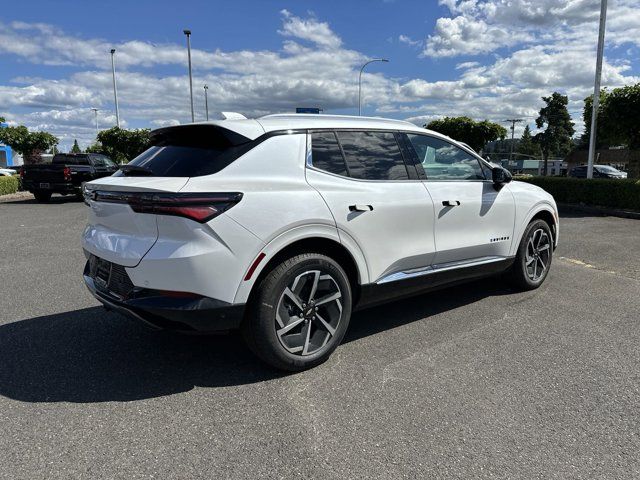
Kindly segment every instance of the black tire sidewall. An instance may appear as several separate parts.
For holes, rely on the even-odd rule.
[[[533,289],[539,287],[545,280],[550,270],[553,257],[553,236],[549,225],[543,220],[538,219],[530,223],[524,233],[518,249],[514,271],[521,286],[528,289]],[[532,232],[541,228],[543,229],[550,239],[549,259],[547,267],[543,275],[536,281],[531,280],[527,274],[526,269],[526,250],[528,241]]]
[[[307,253],[294,256],[277,266],[262,280],[254,300],[250,324],[252,339],[248,343],[263,360],[278,368],[295,371],[313,367],[325,361],[341,342],[346,332],[350,320],[352,299],[351,290],[347,275],[337,262],[330,258],[321,254]],[[314,269],[329,273],[337,283],[342,294],[342,317],[335,334],[322,349],[310,355],[303,356],[290,353],[286,350],[277,337],[275,325],[275,317],[277,305],[284,290],[295,277],[308,270]]]

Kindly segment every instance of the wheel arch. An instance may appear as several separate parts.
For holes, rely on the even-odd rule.
[[[531,208],[527,214],[517,227],[517,231],[513,238],[518,240],[513,242],[512,247],[513,251],[511,252],[514,256],[518,248],[523,235],[528,225],[534,220],[539,219],[543,220],[549,224],[552,232],[554,249],[557,245],[559,232],[559,227],[556,210],[550,203],[543,202],[538,204]]]
[[[257,253],[255,259],[262,253],[266,254],[263,260],[259,262],[249,281],[243,280],[236,293],[235,303],[245,303],[249,302],[254,289],[271,270],[284,259],[300,253],[320,253],[336,260],[345,271],[349,279],[355,304],[360,289],[360,285],[368,281],[368,272],[361,252],[353,252],[342,243],[334,227],[333,232],[322,231],[308,232],[303,226],[299,232],[290,231],[273,240]]]

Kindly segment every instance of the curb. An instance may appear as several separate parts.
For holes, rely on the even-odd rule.
[[[565,212],[576,212],[593,214],[601,216],[610,216],[633,219],[640,220],[640,212],[607,208],[605,207],[597,207],[578,204],[558,203],[558,206],[560,213]]]

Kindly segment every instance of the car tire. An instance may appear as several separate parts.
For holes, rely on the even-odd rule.
[[[284,260],[269,271],[260,281],[249,303],[247,314],[240,329],[248,346],[261,360],[278,369],[288,371],[301,371],[318,365],[326,360],[342,341],[350,320],[352,297],[349,279],[340,265],[330,257],[316,253],[303,253]]]
[[[52,194],[51,192],[41,191],[34,191],[33,194],[37,202],[42,203],[46,203],[50,201]]]
[[[536,289],[543,283],[547,276],[551,265],[553,254],[553,238],[551,230],[548,224],[543,220],[538,219],[531,222],[526,228],[519,245],[514,263],[511,267],[507,274],[507,278],[510,284],[520,290],[526,291]]]

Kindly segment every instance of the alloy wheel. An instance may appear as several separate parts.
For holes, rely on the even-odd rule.
[[[342,317],[342,293],[336,280],[329,274],[320,270],[308,270],[295,277],[285,289],[281,296],[276,310],[275,321],[276,334],[283,347],[290,353],[303,356],[314,354],[324,348],[335,335]]]
[[[543,277],[549,266],[551,253],[551,243],[550,238],[544,229],[540,228],[533,231],[528,240],[525,255],[525,269],[529,279],[536,282]]]

